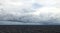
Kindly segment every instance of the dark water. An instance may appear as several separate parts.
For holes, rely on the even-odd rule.
[[[0,25],[0,33],[60,33],[60,25]]]

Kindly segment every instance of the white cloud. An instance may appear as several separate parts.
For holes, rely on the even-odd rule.
[[[60,0],[0,0],[0,8],[1,10],[0,10],[0,20],[6,20],[7,21],[7,20],[10,20],[10,21],[23,21],[23,22],[27,22],[28,23],[29,22],[30,23],[30,22],[36,23],[36,22],[39,22],[40,24],[44,23],[45,21],[48,21],[51,20],[51,21],[55,19],[57,19],[58,22],[59,24],[60,16],[59,14],[60,14]],[[34,5],[33,4],[35,4],[35,3],[39,5],[39,7],[38,6],[34,6],[39,8],[36,8],[34,9],[34,7],[33,7]],[[42,20],[43,22],[41,22]],[[51,23],[53,23],[52,21]],[[56,23],[55,21],[54,23]],[[45,22],[48,23],[48,22]],[[41,7],[40,7],[41,6]],[[51,18],[52,18],[52,19]]]
[[[31,9],[32,7],[32,1],[30,0],[29,1],[23,0],[0,0],[0,5],[1,3],[0,8],[1,9],[5,10],[4,11],[4,13],[9,14],[7,13],[14,14],[20,14],[21,12],[25,12],[21,10],[25,9],[28,10],[26,9]],[[1,12],[2,12],[2,11],[1,10]]]
[[[48,20],[52,21],[52,19],[55,20],[51,23],[57,23],[55,22],[56,20],[58,24],[59,22],[60,23],[59,19],[60,21],[60,14],[59,16],[60,12],[60,5],[59,7],[60,3],[60,0],[35,0],[39,3],[42,3],[43,7],[42,7],[38,9],[36,9],[36,12],[32,13],[37,16],[43,15],[42,16],[40,19],[43,19],[40,21],[50,21]]]

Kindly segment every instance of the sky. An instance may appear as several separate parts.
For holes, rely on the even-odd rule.
[[[5,24],[10,25],[60,25],[60,14],[59,16],[60,12],[60,0],[0,0],[0,25],[7,25]]]

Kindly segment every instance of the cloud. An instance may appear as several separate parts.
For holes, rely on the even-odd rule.
[[[60,23],[59,19],[60,21],[60,14],[59,16],[60,12],[60,8],[59,4],[60,6],[60,1],[58,0],[0,0],[0,23],[5,24],[5,23],[10,24],[28,24],[26,25],[31,24],[29,25],[33,24],[37,24],[41,25],[48,24],[46,25],[53,24],[59,24]],[[7,22],[4,22],[5,20]],[[2,20],[3,22],[1,22]],[[8,22],[9,21],[11,22]]]

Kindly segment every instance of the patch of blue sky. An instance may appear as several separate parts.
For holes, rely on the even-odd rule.
[[[32,8],[34,9],[37,9],[43,7],[43,5],[37,3],[33,3],[35,4],[32,4]]]

